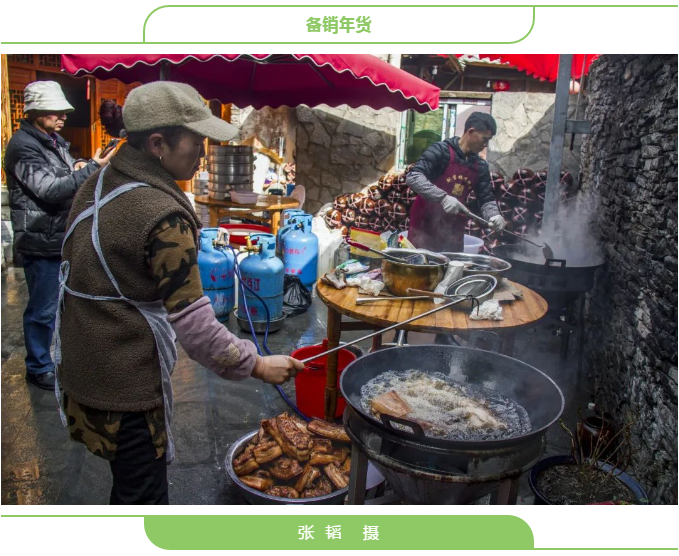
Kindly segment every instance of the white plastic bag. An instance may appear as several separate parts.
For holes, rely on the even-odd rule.
[[[315,216],[312,221],[312,232],[317,236],[319,241],[318,264],[317,268],[318,276],[322,276],[334,269],[334,255],[336,250],[343,243],[343,237],[340,230],[332,230],[328,228],[322,216]]]
[[[470,320],[487,320],[498,321],[503,320],[502,309],[498,301],[493,299],[485,301],[481,304],[478,310],[478,315],[476,309],[473,309],[470,315]]]
[[[450,261],[443,279],[437,286],[434,291],[437,293],[443,294],[449,285],[450,285],[463,277],[464,263],[460,261]],[[434,298],[433,300],[435,304],[440,304],[447,300],[439,298]]]
[[[385,286],[384,282],[374,280],[366,273],[355,275],[356,276],[348,276],[346,279],[347,285],[359,288],[376,297],[378,297]]]

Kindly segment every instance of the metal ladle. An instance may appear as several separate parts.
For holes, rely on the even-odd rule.
[[[390,326],[379,330],[357,339],[343,344],[319,354],[309,357],[300,361],[305,364],[340,350],[346,347],[382,334],[424,317],[428,316],[451,306],[462,302],[468,299],[476,299],[470,295],[464,298],[459,298],[455,300],[437,307],[426,312]]]
[[[426,255],[412,255],[407,258],[402,258],[386,253],[350,239],[345,239],[345,243],[357,249],[373,253],[381,257],[400,264],[421,264],[418,262],[422,260],[425,265],[427,262]],[[417,262],[414,260],[417,259]]]
[[[346,347],[385,333],[403,326],[417,320],[435,313],[460,303],[471,300],[473,308],[475,303],[478,308],[479,303],[475,295],[471,294],[474,288],[463,297],[459,297],[450,302],[439,305],[428,311],[374,332],[352,341],[344,343],[336,347],[321,353],[302,360],[300,361],[305,364],[340,350]],[[484,291],[474,292],[478,295],[486,295],[490,293],[495,289],[497,282],[493,280],[490,284],[484,281]]]
[[[511,235],[521,240],[531,244],[542,249],[543,256],[547,259],[554,259],[554,255],[553,251],[549,245],[545,243],[540,245],[518,234],[507,230],[503,230],[503,234],[504,233]],[[487,227],[493,229],[489,222],[482,218],[468,211],[465,214],[471,218],[482,224]]]

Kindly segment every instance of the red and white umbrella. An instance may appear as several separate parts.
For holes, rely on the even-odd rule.
[[[63,71],[74,76],[91,75],[99,79],[115,78],[127,84],[138,82],[145,83],[160,79],[161,68],[169,68],[169,79],[190,84],[206,99],[214,99],[242,107],[251,106],[255,108],[323,104],[334,106],[344,104],[354,107],[366,105],[376,109],[389,107],[399,111],[412,110],[423,112],[438,109],[440,89],[372,55],[332,54],[150,54],[90,55],[70,54],[61,56]]]

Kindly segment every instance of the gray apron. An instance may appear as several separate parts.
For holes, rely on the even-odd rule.
[[[94,205],[81,213],[74,221],[66,233],[63,246],[78,224],[89,217],[93,217],[92,230],[92,242],[101,264],[119,296],[94,296],[72,290],[66,285],[70,270],[70,262],[65,260],[61,263],[59,279],[60,286],[55,329],[55,371],[56,375],[55,390],[60,409],[60,414],[63,425],[67,426],[64,403],[64,394],[59,382],[58,369],[62,360],[60,334],[61,315],[64,301],[64,292],[85,299],[100,301],[128,303],[137,309],[145,318],[153,333],[160,363],[164,406],[165,423],[168,443],[166,451],[166,459],[169,463],[174,459],[175,449],[170,427],[173,408],[173,397],[171,381],[171,375],[177,360],[176,336],[167,318],[167,312],[161,299],[151,302],[138,302],[123,295],[117,282],[106,261],[101,247],[99,235],[99,212],[102,207],[120,195],[138,187],[150,187],[149,184],[138,182],[129,183],[119,187],[102,199],[103,178],[107,168],[100,172],[95,190]]]

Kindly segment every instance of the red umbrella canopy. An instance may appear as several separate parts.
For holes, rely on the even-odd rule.
[[[378,109],[387,107],[402,111],[410,109],[422,112],[438,109],[440,89],[372,55],[306,54],[260,55],[226,54],[156,54],[88,55],[61,55],[63,71],[75,76],[91,75],[99,79],[116,78],[125,83],[150,82],[160,79],[160,69],[163,64],[170,65],[169,80],[187,83],[195,87],[205,99],[215,99],[242,107],[251,106],[255,108],[323,104],[334,106],[345,104],[354,107],[365,105]]]
[[[487,59],[491,61],[498,61],[515,66],[519,71],[524,71],[529,75],[542,80],[555,81],[557,77],[559,62],[559,54],[477,54],[480,59]],[[584,73],[587,74],[591,63],[600,55],[596,54],[574,54],[571,71],[571,77],[578,79],[582,78],[583,70],[583,61],[584,63]],[[462,57],[464,54],[456,54],[457,57]]]

